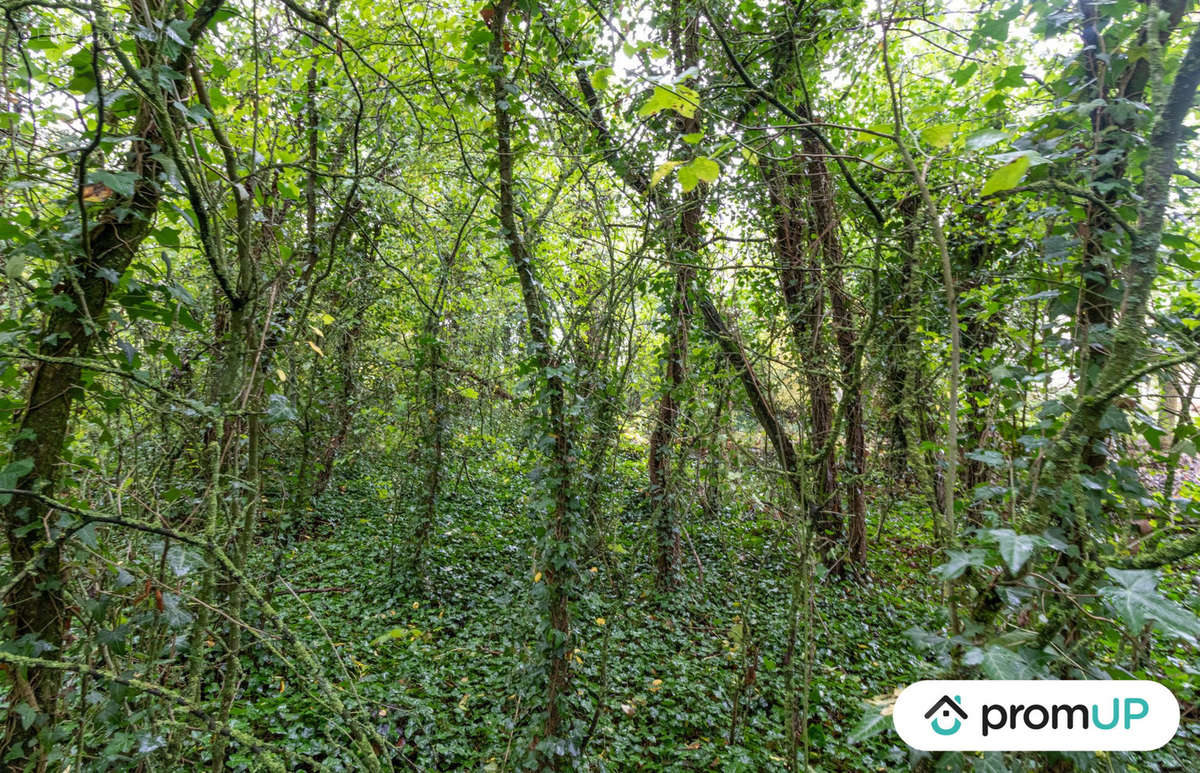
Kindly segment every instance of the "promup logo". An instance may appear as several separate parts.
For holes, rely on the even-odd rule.
[[[962,697],[956,694],[953,699],[944,694],[941,699],[923,715],[927,720],[941,710],[941,717],[949,717],[952,709],[959,717],[953,720],[953,725],[948,728],[942,728],[939,724],[939,720],[935,717],[931,723],[932,730],[940,735],[946,736],[956,734],[960,728],[963,720],[967,720],[967,713],[959,706]]]
[[[1151,681],[1098,680],[1060,681],[1048,680],[926,681],[908,686],[897,699],[892,714],[896,730],[906,743],[920,750],[997,751],[1124,751],[1157,749],[1170,741],[1179,726],[1178,702],[1166,687]]]

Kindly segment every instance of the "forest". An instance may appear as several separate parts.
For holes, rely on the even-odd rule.
[[[1200,3],[1168,0],[0,0],[0,517],[0,769],[17,772],[168,771],[1190,771],[1200,765],[1200,117]],[[1176,696],[1182,721],[1169,744],[1147,751],[919,751],[898,737],[893,712],[903,687],[928,680],[1156,680]]]

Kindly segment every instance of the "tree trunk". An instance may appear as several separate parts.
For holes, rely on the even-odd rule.
[[[774,222],[774,248],[779,265],[779,282],[788,315],[794,345],[803,367],[808,396],[811,427],[811,445],[818,457],[812,464],[813,476],[812,491],[816,533],[820,541],[817,549],[824,554],[841,539],[842,531],[841,501],[838,488],[835,460],[835,416],[831,381],[827,369],[824,340],[825,294],[820,282],[820,266],[807,242],[810,228],[804,217],[803,175],[791,161],[775,165],[762,164],[767,177]]]
[[[573,650],[568,603],[574,570],[571,501],[572,492],[572,455],[566,411],[566,384],[551,336],[551,324],[548,306],[536,277],[528,244],[521,230],[515,191],[511,111],[508,74],[505,62],[505,20],[510,7],[510,0],[500,0],[493,8],[494,13],[489,23],[493,36],[489,49],[492,71],[498,186],[498,211],[502,237],[519,280],[526,313],[531,353],[540,372],[539,392],[546,418],[544,445],[548,470],[545,478],[550,489],[552,504],[547,515],[547,538],[542,542],[541,573],[546,584],[547,628],[542,638],[547,642],[546,714],[542,732],[544,746],[553,749],[569,729],[569,708],[570,660]],[[542,768],[570,769],[570,759],[553,751],[541,752]]]
[[[864,493],[866,452],[863,421],[863,401],[861,385],[857,376],[857,347],[855,326],[843,280],[842,266],[844,259],[840,238],[834,185],[823,156],[824,148],[810,135],[805,136],[803,147],[809,158],[807,169],[810,183],[809,198],[814,218],[813,229],[821,249],[823,281],[830,300],[832,325],[838,350],[844,405],[845,434],[844,465],[847,470],[849,515],[846,550],[850,562],[860,565],[866,562],[866,503]]]
[[[37,352],[41,358],[36,362],[25,391],[25,407],[15,423],[16,431],[10,460],[25,467],[14,488],[52,495],[59,482],[61,457],[69,431],[73,405],[80,395],[80,365],[70,359],[87,357],[92,351],[111,287],[110,276],[123,274],[150,228],[161,198],[162,163],[156,155],[167,140],[163,130],[169,130],[153,104],[142,101],[130,134],[135,137],[123,168],[138,175],[132,198],[112,197],[89,228],[71,267],[79,278],[60,292],[65,302],[47,313]],[[12,638],[43,642],[52,652],[61,654],[67,621],[60,546],[46,538],[54,532],[56,517],[40,499],[17,493],[2,508],[13,573],[27,571],[4,600]],[[62,671],[31,666],[25,674],[15,673],[3,737],[0,741],[0,761],[10,754],[42,759],[44,753],[34,748],[39,731],[54,724]],[[206,0],[196,11],[189,27],[191,44],[168,66],[182,76],[188,69],[197,43],[222,0]],[[157,55],[145,42],[137,46],[138,61],[145,67],[158,66]],[[26,726],[16,706],[28,706],[38,717]],[[187,99],[181,77],[170,100]],[[120,206],[129,210],[121,219],[114,213]]]

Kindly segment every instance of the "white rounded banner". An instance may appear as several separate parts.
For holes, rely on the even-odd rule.
[[[928,751],[1128,751],[1157,749],[1170,741],[1179,726],[1179,706],[1172,692],[1158,682],[1139,680],[956,680],[917,682],[905,688],[896,701],[893,712],[894,726],[903,741],[916,749]]]

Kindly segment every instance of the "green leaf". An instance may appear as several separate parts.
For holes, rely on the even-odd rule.
[[[37,711],[31,706],[23,702],[19,702],[13,707],[19,716],[24,729],[31,727],[37,716]]]
[[[986,553],[981,550],[974,549],[967,551],[951,550],[947,551],[948,560],[931,571],[944,580],[951,580],[963,574],[968,567],[981,567],[986,565]]]
[[[994,529],[987,532],[991,537],[996,540],[1001,557],[1012,573],[1016,574],[1041,543],[1041,538],[1035,535],[1017,534],[1011,529]]]
[[[1109,568],[1106,573],[1115,580],[1117,584],[1100,588],[1100,593],[1107,606],[1125,622],[1134,633],[1140,633],[1148,621],[1155,623],[1157,628],[1163,632],[1195,644],[1200,638],[1200,619],[1186,608],[1161,596],[1157,589],[1158,577],[1153,570],[1124,570]]]
[[[702,132],[694,132],[682,136],[683,141],[693,145],[698,144],[703,139],[704,133]]]
[[[615,71],[610,67],[605,67],[599,69],[592,73],[589,80],[592,88],[598,92],[603,92],[608,88],[611,78]]]
[[[929,126],[921,131],[921,137],[923,141],[932,146],[939,148],[943,148],[949,145],[955,133],[955,126],[948,124]]]
[[[979,659],[979,664],[984,674],[993,679],[1005,680],[1022,679],[1031,679],[1034,675],[1028,664],[1022,656],[1015,652],[999,645],[992,645],[983,650]]]
[[[9,489],[16,488],[18,482],[28,474],[33,469],[34,463],[32,458],[27,457],[9,463],[0,472],[0,488]],[[11,500],[11,494],[0,494],[0,505],[7,505]]]
[[[688,165],[695,173],[698,178],[703,181],[709,183],[715,182],[720,173],[720,168],[717,162],[709,158],[700,156],[696,158]]]
[[[681,165],[683,161],[668,161],[660,165],[652,174],[649,185],[652,190],[655,186],[660,182],[677,167]]]
[[[981,191],[980,196],[986,196],[1015,187],[1023,177],[1030,165],[1030,159],[1026,156],[1021,156],[993,172],[988,178]]]
[[[966,454],[966,458],[982,462],[988,466],[1001,467],[1005,465],[1005,457],[1000,451],[993,449],[979,449]]]
[[[851,744],[857,744],[893,727],[893,721],[890,713],[886,715],[882,713],[886,706],[869,706],[859,722],[850,733],[846,741]]]
[[[1009,769],[1004,761],[1004,757],[1003,753],[997,752],[986,752],[980,757],[974,759],[972,770],[976,773],[1009,773]]]
[[[955,85],[960,87],[965,85],[971,79],[978,69],[978,63],[972,62],[966,66],[959,69],[952,74],[951,78]]]
[[[699,93],[689,87],[682,85],[676,85],[669,87],[655,86],[652,96],[647,101],[638,111],[639,117],[647,117],[652,116],[663,110],[670,109],[687,118],[693,118],[699,102]]]
[[[689,192],[695,188],[699,182],[699,178],[694,167],[690,164],[679,169],[678,176],[683,192]]]
[[[24,270],[26,263],[26,255],[17,251],[11,255],[6,262],[5,267],[5,273],[7,278],[11,281],[15,281],[20,278]]]
[[[135,173],[126,171],[110,172],[102,170],[95,170],[90,175],[91,181],[104,185],[123,197],[130,198],[134,195],[135,185],[139,176]]]
[[[993,129],[984,129],[971,133],[966,140],[966,149],[972,151],[981,150],[1008,139],[1008,135],[1004,132]]]

